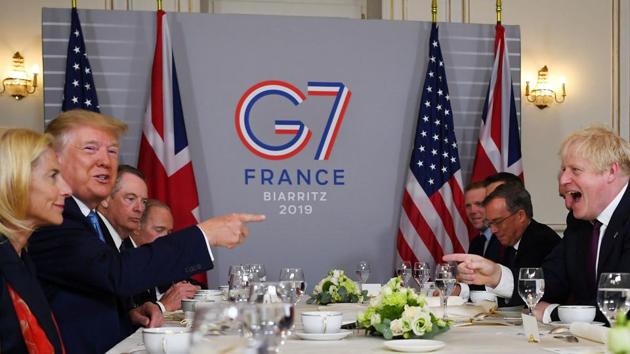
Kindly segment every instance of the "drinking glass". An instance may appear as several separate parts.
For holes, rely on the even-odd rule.
[[[370,268],[369,264],[365,261],[360,261],[357,266],[356,271],[355,271],[358,277],[359,282],[361,291],[363,290],[363,284],[366,283],[369,277],[370,273]]]
[[[250,289],[248,302],[253,303],[276,303],[283,302],[278,292],[279,287],[279,283],[275,282],[254,282],[250,285]]]
[[[396,272],[399,277],[401,277],[402,282],[404,287],[408,287],[408,283],[412,276],[412,269],[411,262],[407,261],[402,261],[397,268]]]
[[[602,273],[599,280],[598,286],[597,301],[599,309],[606,317],[611,327],[615,321],[616,317],[619,313],[626,314],[630,309],[630,273]]]
[[[533,310],[544,294],[545,282],[542,268],[520,268],[519,273],[519,277],[518,290],[519,294],[529,309],[529,315],[533,316]]]
[[[413,277],[422,292],[424,285],[430,278],[430,273],[431,269],[428,263],[419,261],[420,262],[415,262],[413,270]]]
[[[259,303],[257,304],[249,304],[243,305],[242,320],[244,327],[244,334],[250,338],[250,347],[255,348],[257,353],[274,353],[279,351],[290,329],[293,325],[294,317],[293,305],[284,303]]]
[[[247,339],[242,336],[242,318],[243,314],[242,309],[239,305],[232,303],[201,303],[196,307],[194,319],[191,331],[191,344],[190,353],[205,353],[208,348],[212,348],[218,352],[229,351],[233,350],[239,352],[245,350],[248,344]]]
[[[303,270],[300,268],[282,268],[279,279],[278,293],[284,302],[290,303],[294,305],[297,304],[303,295],[306,289],[306,285]]]
[[[247,267],[241,266],[237,267],[233,266],[231,270],[228,282],[229,287],[228,294],[228,300],[236,302],[243,302],[248,300],[250,288],[251,283],[258,281],[257,274],[250,271]]]
[[[449,263],[439,263],[436,267],[435,280],[435,284],[440,293],[440,297],[443,313],[443,319],[446,320],[448,319],[447,314],[447,304],[448,298],[451,294],[453,290],[454,286],[456,282],[456,265]]]
[[[256,274],[259,281],[264,282],[266,281],[266,270],[264,264],[247,264],[246,266],[249,270],[251,272]]]

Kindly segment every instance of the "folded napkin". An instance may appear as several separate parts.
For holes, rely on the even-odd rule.
[[[596,342],[606,344],[607,342],[609,328],[603,326],[599,326],[588,323],[579,322],[575,322],[570,325],[570,331],[574,336],[584,338]]]
[[[460,306],[464,304],[465,300],[458,296],[449,296],[447,302],[448,307],[452,306]],[[427,302],[428,307],[441,307],[440,297],[428,297],[426,298]]]

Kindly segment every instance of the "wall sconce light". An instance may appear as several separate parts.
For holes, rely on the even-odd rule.
[[[32,69],[33,75],[32,80],[28,78],[28,75],[24,68],[24,58],[17,51],[12,58],[12,69],[8,77],[2,81],[2,89],[1,94],[6,92],[17,100],[20,100],[30,94],[35,93],[37,86],[37,78],[39,71],[39,66],[34,65]]]
[[[526,81],[525,95],[528,102],[534,103],[539,109],[543,109],[554,103],[552,102],[560,103],[564,102],[566,95],[565,83],[562,81],[562,86],[561,99],[558,99],[557,93],[553,90],[548,82],[547,76],[548,74],[548,69],[545,64],[538,72],[537,82],[533,89],[530,90],[529,81]]]

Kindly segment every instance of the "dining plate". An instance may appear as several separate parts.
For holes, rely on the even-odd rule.
[[[564,322],[560,321],[554,321],[549,323],[550,325],[555,327],[562,326],[567,326],[567,327],[571,325],[571,323]],[[600,326],[604,326],[605,323],[596,321],[594,321],[590,323],[591,325]]]
[[[298,337],[304,340],[325,341],[329,341],[340,340],[352,334],[352,331],[348,330],[341,330],[336,333],[317,333],[295,332]]]
[[[416,339],[402,339],[398,340],[392,340],[383,342],[385,346],[389,349],[396,351],[403,352],[428,352],[438,350],[444,347],[445,343],[441,341],[436,340]]]

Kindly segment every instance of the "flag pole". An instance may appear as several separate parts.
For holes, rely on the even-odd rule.
[[[432,21],[433,23],[437,23],[437,0],[432,0],[431,9],[432,17]],[[499,1],[501,0],[497,0]]]
[[[72,0],[71,3],[72,8],[77,8],[77,0]]]
[[[502,0],[496,0],[496,8],[497,24],[501,24],[502,20]]]
[[[163,10],[162,4],[162,0],[157,0],[157,10],[159,11]]]

